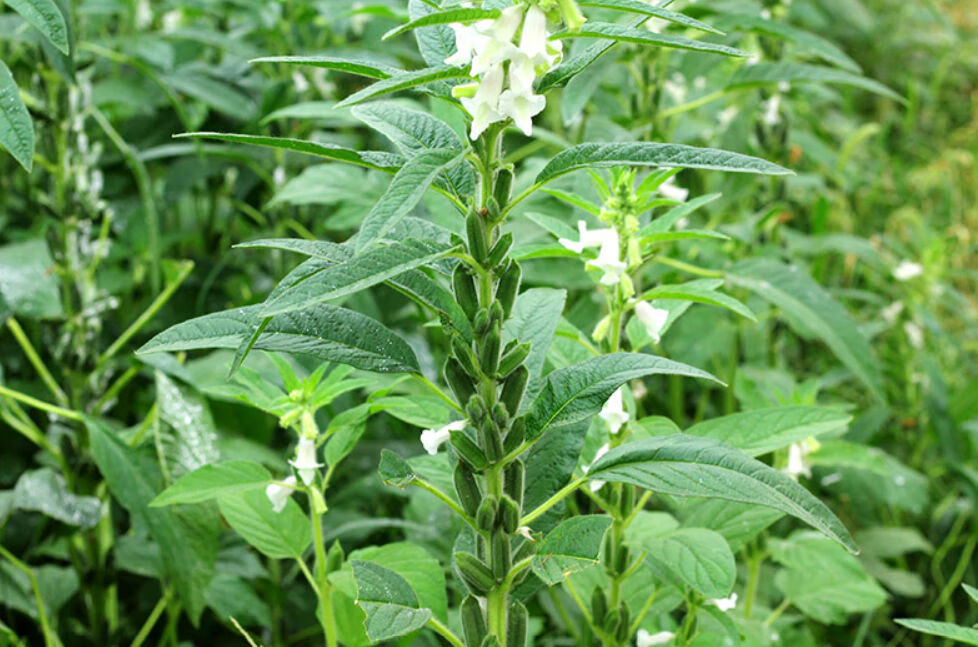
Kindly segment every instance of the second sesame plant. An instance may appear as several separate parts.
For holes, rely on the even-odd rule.
[[[322,430],[315,416],[337,384],[318,374],[275,402],[284,427],[297,434],[291,473],[273,476],[246,461],[206,467],[179,480],[158,501],[161,505],[217,499],[231,524],[260,551],[296,560],[318,598],[317,615],[327,645],[381,642],[426,629],[454,646],[495,647],[526,645],[531,627],[526,604],[540,596],[569,596],[579,608],[562,629],[580,645],[687,644],[698,630],[738,633],[728,613],[735,602],[733,557],[722,537],[709,529],[684,527],[652,506],[656,496],[720,499],[791,515],[851,549],[851,536],[826,506],[791,478],[707,433],[682,433],[665,418],[636,420],[635,391],[652,375],[720,382],[706,371],[652,354],[673,321],[694,301],[752,316],[743,304],[717,291],[719,281],[703,280],[676,286],[640,286],[641,267],[671,240],[719,235],[676,227],[699,202],[680,203],[669,183],[679,168],[782,176],[790,171],[763,160],[731,152],[658,142],[589,142],[568,147],[531,172],[507,162],[506,145],[535,137],[534,122],[552,96],[617,43],[684,49],[737,58],[747,54],[728,46],[645,30],[647,20],[679,23],[692,30],[716,31],[691,17],[637,1],[591,0],[583,4],[618,22],[589,21],[574,0],[487,1],[475,6],[411,1],[411,20],[388,34],[391,38],[413,31],[427,68],[403,70],[362,60],[290,57],[286,62],[316,65],[374,80],[339,104],[391,140],[395,151],[357,151],[332,144],[209,132],[199,136],[302,152],[391,174],[387,192],[366,212],[357,234],[343,243],[274,239],[249,245],[293,251],[308,257],[258,305],[209,315],[171,328],[149,343],[144,351],[222,347],[236,349],[234,371],[252,350],[303,353],[365,371],[403,374],[446,402],[454,419],[421,434],[422,462],[384,450],[379,457],[381,477],[393,486],[422,488],[436,495],[462,522],[451,557],[450,613],[429,607],[397,563],[347,558],[337,546],[327,552],[322,533],[332,469],[358,437],[336,423]],[[545,356],[557,332],[565,297],[557,290],[523,289],[520,258],[579,255],[603,296],[605,315],[592,333],[559,332],[577,338],[579,354],[545,375]],[[398,334],[363,314],[329,303],[384,282],[418,303],[449,342],[439,375],[426,375],[412,348]],[[541,190],[589,210],[602,224],[580,223],[576,231],[554,218],[534,218],[554,235],[554,244],[528,247],[511,224],[529,218],[523,202]],[[464,134],[434,115],[380,99],[409,90],[449,105],[465,123]],[[586,169],[604,203],[595,204],[546,186],[565,175]],[[438,194],[455,220],[450,230],[411,215],[426,193]],[[353,626],[337,606],[344,579],[351,574],[361,626]],[[288,525],[301,535],[281,550],[257,529]],[[295,522],[302,516],[290,493],[304,494],[309,523]],[[360,421],[372,412],[367,402],[348,416]],[[650,208],[675,206],[651,221]]]

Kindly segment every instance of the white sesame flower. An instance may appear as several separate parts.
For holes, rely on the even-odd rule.
[[[266,495],[273,505],[273,510],[277,513],[281,512],[284,508],[293,491],[297,481],[294,476],[290,476],[279,482],[268,485],[265,491]]]
[[[536,542],[531,533],[531,529],[527,526],[522,526],[517,529],[516,533],[524,537],[524,538],[532,543]]]
[[[485,74],[473,97],[469,98],[464,97],[460,100],[464,108],[469,112],[473,119],[470,136],[473,141],[492,123],[504,119],[499,110],[499,101],[504,79],[504,71],[501,65],[497,65]]]
[[[739,111],[736,106],[729,106],[718,114],[718,120],[721,126],[725,127],[730,124],[737,115]]]
[[[624,409],[623,400],[623,393],[624,385],[615,390],[604,405],[599,414],[599,415],[608,425],[611,434],[617,434],[621,428],[630,418],[630,414]]]
[[[460,431],[467,425],[467,420],[460,420],[449,423],[438,429],[424,429],[419,437],[426,452],[431,455],[435,455],[441,445],[448,441],[452,431]]]
[[[738,597],[737,593],[733,593],[727,598],[710,600],[707,604],[712,604],[724,612],[732,610],[736,607]]]
[[[295,71],[292,76],[293,84],[295,91],[299,94],[306,92],[310,88],[310,84],[304,75],[301,72]]]
[[[661,340],[661,334],[669,316],[669,311],[664,309],[656,308],[647,302],[641,301],[635,304],[635,315],[643,325],[654,343],[659,343]]]
[[[693,89],[701,90],[705,88],[707,84],[707,79],[701,75],[694,78],[693,83]]]
[[[886,322],[893,323],[903,310],[904,306],[903,301],[896,301],[881,310],[881,315]]]
[[[789,475],[796,477],[800,475],[811,476],[811,471],[805,460],[805,455],[808,453],[806,447],[801,443],[794,443],[789,447],[788,454],[788,460],[784,472]]]
[[[685,189],[676,185],[673,177],[669,179],[658,187],[657,191],[664,198],[681,202],[685,201],[689,193],[688,189]]]
[[[663,82],[663,88],[666,93],[671,96],[675,103],[680,104],[684,103],[686,99],[688,91],[685,79],[681,74],[676,73]]]
[[[923,274],[923,268],[920,264],[906,260],[901,260],[892,273],[895,278],[900,281],[907,281],[920,276]]]
[[[578,227],[580,241],[576,242],[565,238],[558,239],[559,244],[580,255],[585,247],[599,247],[604,243],[605,239],[614,234],[614,229],[601,229],[588,231],[586,221],[578,220]]]
[[[484,33],[488,38],[480,44],[479,50],[473,57],[471,65],[471,73],[475,76],[481,76],[489,70],[510,58],[518,51],[512,40],[521,23],[523,12],[523,5],[513,5],[502,12],[501,16],[493,21],[484,21],[492,26],[479,24],[475,27]]]
[[[768,9],[763,9],[760,13],[760,17],[765,20],[770,20],[771,18],[771,11]]]
[[[674,632],[665,631],[661,631],[651,635],[646,629],[640,629],[636,635],[636,647],[652,647],[656,645],[664,645],[669,643],[675,636]]]
[[[606,443],[600,447],[589,465],[583,467],[582,470],[586,475],[593,465],[610,450],[610,445]],[[589,486],[592,492],[596,492],[602,488],[605,485],[606,481],[600,480],[592,480]]]
[[[587,262],[587,267],[599,269],[604,273],[599,282],[606,286],[613,286],[618,284],[627,267],[620,257],[620,247],[617,232],[612,228],[610,232],[602,242],[598,256],[595,260]]]
[[[775,94],[769,99],[763,103],[764,108],[764,112],[762,116],[762,121],[769,126],[775,126],[781,122],[781,118],[779,113],[780,109],[781,97],[779,94]]]
[[[299,441],[296,451],[296,458],[289,463],[297,470],[302,481],[307,485],[311,484],[315,476],[316,470],[323,465],[318,462],[316,452],[316,440],[302,435]]]
[[[532,135],[532,118],[543,110],[546,105],[546,100],[543,95],[538,95],[531,92],[522,92],[512,89],[507,89],[501,94],[498,105],[498,110],[501,115],[512,119],[518,128],[527,136]]]
[[[916,349],[921,349],[924,344],[924,334],[921,328],[913,322],[906,322],[904,325],[904,331],[911,346]]]
[[[534,66],[540,65],[551,66],[555,60],[549,49],[546,14],[536,5],[531,5],[527,10],[520,39],[519,48],[524,55],[529,58]]]
[[[479,32],[472,26],[460,23],[454,23],[450,25],[455,34],[456,42],[456,52],[444,60],[444,64],[461,67],[471,64],[474,55],[483,48],[488,39],[488,37]]]

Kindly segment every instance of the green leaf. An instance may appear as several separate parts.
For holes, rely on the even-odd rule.
[[[155,377],[159,418],[173,430],[173,436],[161,437],[161,444],[173,475],[181,476],[219,459],[219,452],[217,446],[217,432],[209,409],[203,398],[190,387],[179,384],[161,371],[156,370]]]
[[[772,20],[768,20],[752,14],[729,14],[720,17],[717,21],[718,26],[726,30],[749,30],[785,40],[796,44],[827,62],[831,63],[855,73],[860,73],[860,66],[843,51],[830,41],[812,33],[785,23]]]
[[[320,304],[297,313],[289,313],[274,317],[255,342],[253,349],[308,354],[325,361],[334,361],[374,372],[412,372],[418,370],[418,362],[411,347],[401,338],[372,318],[337,306]],[[257,305],[206,315],[180,323],[160,333],[139,349],[136,353],[169,352],[215,348],[236,349],[251,336],[263,313],[263,306]]]
[[[264,317],[306,309],[322,302],[355,293],[443,257],[454,248],[414,239],[409,239],[387,246],[374,247],[343,263],[325,268],[282,292],[271,296],[262,310]]]
[[[923,552],[929,554],[933,553],[935,547],[915,528],[907,527],[880,526],[860,531],[856,534],[856,539],[863,553],[882,559],[895,559],[912,552]]]
[[[728,88],[740,88],[783,83],[823,83],[849,85],[894,99],[902,103],[907,103],[904,98],[886,86],[874,80],[842,70],[826,67],[799,63],[778,62],[774,63],[762,63],[741,67],[730,80]]]
[[[386,79],[377,82],[349,96],[338,103],[336,107],[343,107],[357,104],[369,99],[449,79],[469,78],[469,74],[462,68],[442,65],[423,69],[397,73]]]
[[[736,57],[747,57],[750,53],[720,44],[689,39],[664,33],[658,33],[646,30],[613,23],[587,22],[579,30],[558,32],[551,38],[558,39],[587,38],[599,38],[625,42],[710,53]]]
[[[529,372],[528,386],[524,396],[522,409],[526,409],[540,390],[545,359],[566,301],[566,291],[546,288],[532,288],[521,293],[517,299],[510,317],[503,325],[503,345],[514,339],[522,343],[530,342],[531,346],[529,354],[524,362]]]
[[[736,450],[715,440],[677,434],[632,443],[613,449],[595,463],[588,472],[588,478],[630,484],[664,494],[683,496],[717,498],[772,507],[802,520],[853,551],[856,547],[848,531],[824,504],[791,478]]]
[[[278,559],[294,558],[301,559],[304,552],[311,542],[310,522],[297,503],[290,498],[281,512],[276,512],[264,491],[254,490],[247,490],[226,493],[218,497],[218,506],[225,519],[247,542],[266,556]]]
[[[500,10],[493,9],[471,8],[454,8],[448,10],[431,13],[390,30],[383,35],[381,39],[386,40],[411,30],[434,25],[447,25],[453,23],[462,23],[480,20],[498,18],[501,14]]]
[[[18,13],[30,24],[34,27],[58,49],[64,55],[69,55],[68,31],[65,17],[55,0],[4,0],[5,4]],[[0,98],[0,104],[4,103]]]
[[[384,483],[401,487],[405,487],[417,479],[417,475],[409,464],[402,458],[392,451],[387,449],[382,449],[380,463],[378,467],[378,471]]]
[[[759,258],[741,262],[729,270],[726,278],[732,284],[749,289],[781,309],[792,328],[804,335],[813,336],[822,340],[868,389],[878,400],[884,400],[881,377],[869,343],[842,306],[827,292],[802,270],[796,266],[789,266],[772,259]]]
[[[528,440],[535,440],[549,428],[566,425],[585,420],[598,413],[611,394],[620,386],[630,380],[657,374],[665,374],[704,378],[720,382],[708,373],[681,363],[650,355],[635,353],[616,353],[593,358],[550,373],[539,395],[531,406],[526,418],[526,434]]]
[[[445,59],[452,55],[456,50],[455,32],[447,25],[441,24],[437,24],[417,28],[413,31],[418,48],[426,64],[433,67],[443,65]],[[430,0],[408,0],[408,7],[409,19],[413,21],[435,13],[439,11],[439,7]],[[441,90],[447,90],[451,86],[439,81],[435,86]]]
[[[538,548],[532,563],[533,572],[551,587],[565,579],[568,574],[581,570],[597,562],[601,549],[604,535],[611,522],[611,517],[606,515],[585,515],[566,519],[549,532]]]
[[[272,480],[271,474],[260,464],[248,461],[229,461],[220,463],[205,465],[194,471],[184,475],[150,502],[150,507],[159,507],[180,504],[198,503],[216,498],[225,494],[242,492],[265,488]]]
[[[946,638],[969,645],[978,645],[978,629],[969,628],[945,622],[922,619],[913,619],[899,618],[894,620],[897,624],[919,632]]]
[[[736,566],[733,554],[724,537],[711,530],[700,528],[682,528],[661,536],[650,538],[640,544],[643,550],[647,553],[646,562],[659,579],[687,585],[707,598],[722,598],[728,596],[736,580]]]
[[[712,26],[682,14],[636,0],[581,0],[578,4],[582,6],[596,7],[619,10],[624,12],[641,14],[646,16],[658,18],[677,24],[707,32],[722,35],[722,31]]]
[[[307,154],[377,170],[389,171],[400,167],[404,159],[392,153],[369,151],[360,152],[336,145],[303,140],[228,133],[208,132],[194,132],[174,135],[175,138],[200,138],[253,145]]]
[[[548,89],[565,86],[568,82],[587,68],[608,50],[616,44],[616,40],[602,39],[589,44],[584,48],[564,59],[560,65],[546,73],[541,79],[538,85],[538,92],[542,94]],[[639,15],[626,22],[625,26],[631,28],[640,26],[650,18],[645,15]]]
[[[242,577],[225,573],[219,573],[212,580],[206,592],[207,603],[214,611],[217,616],[225,621],[232,617],[244,626],[271,627],[271,612],[268,604],[257,595],[252,585]]]
[[[440,173],[458,164],[465,157],[465,152],[454,149],[434,149],[419,153],[409,159],[395,175],[387,190],[366,215],[361,225],[357,240],[358,253],[369,247],[373,242],[383,237],[419,203],[430,185]]]
[[[709,239],[725,241],[731,239],[729,236],[715,231],[691,229],[680,231],[651,234],[640,239],[641,245],[652,245],[681,240]]]
[[[361,59],[343,58],[328,56],[273,56],[253,59],[249,63],[269,63],[302,65],[344,72],[375,79],[385,79],[402,71],[386,64]]]
[[[35,137],[32,120],[26,106],[20,96],[18,88],[8,67],[0,60],[0,146],[7,150],[24,169],[30,172],[32,168],[35,145]]]
[[[40,319],[60,317],[63,313],[59,289],[59,282],[54,270],[55,264],[49,253],[47,243],[41,239],[30,239],[25,241],[11,244],[0,247],[0,297],[16,315],[32,319]]]
[[[725,538],[731,549],[735,551],[755,538],[763,531],[784,516],[783,512],[770,508],[718,499],[697,499],[684,501],[681,509],[685,526],[702,527],[716,531]]]
[[[38,470],[26,471],[20,475],[12,492],[11,505],[17,509],[35,511],[67,524],[86,529],[96,527],[102,515],[102,503],[97,497],[75,495],[68,491],[64,477],[50,468],[43,468]],[[7,514],[0,514],[1,519]]]
[[[661,216],[657,217],[639,232],[639,237],[644,239],[652,235],[664,233],[668,231],[680,220],[701,207],[719,198],[722,195],[718,193],[713,193],[696,197],[689,201],[675,206]]]
[[[373,641],[387,640],[408,634],[423,627],[432,616],[431,609],[418,609],[418,598],[408,581],[393,570],[366,561],[352,560],[351,564],[357,587],[357,604],[362,608],[366,615],[365,625],[368,637]]]
[[[828,407],[798,405],[748,411],[711,419],[694,425],[684,432],[689,435],[715,439],[732,446],[751,456],[756,456],[780,449],[807,438],[845,430],[853,416]]]
[[[447,604],[445,573],[437,559],[421,546],[404,542],[394,542],[379,546],[372,546],[356,550],[349,555],[349,560],[358,560],[372,563],[393,571],[405,579],[416,595],[419,607],[430,609],[435,616],[447,620],[448,611]]]
[[[752,321],[756,321],[756,317],[748,307],[739,301],[725,294],[695,285],[681,285],[660,285],[644,293],[641,298],[645,300],[656,300],[661,299],[670,300],[689,301],[716,306],[732,311]]]
[[[690,168],[774,175],[792,174],[787,169],[758,158],[715,149],[693,147],[684,145],[645,142],[641,143],[587,143],[577,145],[560,153],[549,161],[536,178],[536,184],[543,184],[572,171],[583,168],[624,166],[640,166]]]

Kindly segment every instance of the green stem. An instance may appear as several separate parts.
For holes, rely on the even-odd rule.
[[[327,571],[327,558],[323,538],[321,514],[317,512],[314,500],[314,495],[310,490],[309,494],[310,504],[310,518],[312,527],[315,561],[315,579],[316,585],[315,589],[321,606],[322,622],[327,647],[338,647],[336,626],[332,608],[332,590],[328,580]]]
[[[527,526],[541,516],[567,496],[576,490],[587,481],[587,476],[582,476],[572,481],[552,496],[531,512],[523,517],[520,522],[520,526]]]
[[[457,636],[446,626],[434,617],[433,617],[428,620],[427,625],[443,637],[454,647],[465,647],[465,646],[461,639]]]
[[[23,329],[14,317],[10,317],[7,321],[8,327],[30,362],[35,369],[42,380],[54,396],[57,401],[62,405],[68,405],[68,398],[64,392],[57,383],[32,344],[25,333]]]
[[[412,373],[412,375],[433,392],[438,397],[456,411],[460,413],[462,412],[462,408],[440,388],[425,376],[420,373]]]
[[[169,599],[169,591],[165,591],[149,615],[135,638],[130,645],[130,647],[140,647],[145,641],[156,624],[159,618],[165,610]]]
[[[33,397],[11,389],[0,384],[0,396],[5,396],[34,408],[68,419],[80,422],[84,422],[84,415],[79,412],[48,403]]]
[[[30,581],[34,596],[38,615],[38,619],[44,639],[46,647],[61,647],[61,643],[57,636],[52,630],[48,620],[46,608],[43,600],[38,582],[33,571],[30,567],[0,545],[0,555],[10,561],[13,566],[24,573]]]

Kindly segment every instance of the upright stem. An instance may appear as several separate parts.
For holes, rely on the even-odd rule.
[[[310,491],[310,518],[312,527],[315,562],[315,574],[316,592],[319,599],[322,616],[322,623],[327,647],[337,647],[338,643],[335,619],[333,614],[331,597],[332,591],[327,572],[327,557],[324,545],[322,527],[322,515],[317,511],[316,506],[313,502],[313,495]]]

